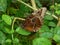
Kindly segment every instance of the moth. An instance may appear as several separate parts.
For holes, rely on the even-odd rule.
[[[32,13],[32,14],[27,17],[23,23],[23,28],[27,30],[28,31],[33,32],[37,32],[40,27],[41,29],[42,23],[43,25],[43,20],[45,13],[47,9],[44,7],[42,8],[37,10]]]

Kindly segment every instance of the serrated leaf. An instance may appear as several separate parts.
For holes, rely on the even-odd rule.
[[[53,20],[53,17],[50,15],[46,15],[44,18],[44,19],[49,20]]]
[[[53,22],[49,22],[48,26],[55,27],[57,25]]]
[[[16,32],[22,35],[29,35],[31,33],[25,30],[20,27],[19,26],[16,30]]]
[[[5,42],[6,37],[5,37],[4,33],[0,31],[0,44],[4,44]]]
[[[7,0],[0,0],[0,11],[5,12],[7,7]]]
[[[3,14],[2,16],[2,20],[9,25],[11,25],[12,21],[11,17],[7,15]]]
[[[43,32],[45,33],[41,33],[40,36],[41,37],[48,38],[52,38],[53,37],[53,33],[49,32]]]
[[[33,45],[51,45],[51,43],[48,39],[44,38],[37,38],[33,40]]]

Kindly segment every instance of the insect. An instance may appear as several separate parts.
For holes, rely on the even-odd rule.
[[[42,9],[37,10],[30,15],[26,18],[23,24],[23,28],[27,30],[28,31],[33,32],[37,32],[40,27],[42,26],[43,22],[43,18],[45,14],[46,10],[46,8],[42,8]]]

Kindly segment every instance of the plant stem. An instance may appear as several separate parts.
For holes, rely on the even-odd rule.
[[[23,20],[24,22],[25,19],[17,17],[14,17],[19,20]]]
[[[52,13],[52,17],[53,17],[58,20],[58,17],[53,14]]]
[[[14,24],[17,19],[25,21],[24,20],[26,19],[15,17],[12,23],[12,30],[14,30]],[[14,35],[12,33],[12,40],[13,42]]]
[[[15,17],[12,23],[12,30],[14,30],[14,23],[16,20],[16,19]],[[12,32],[12,42],[14,45],[13,40],[14,36]]]
[[[32,6],[35,10],[36,8],[37,10],[35,0],[31,0]]]
[[[34,8],[28,4],[27,4],[24,2],[20,0],[18,0],[19,2],[25,5],[34,10],[38,10],[35,8]]]
[[[53,17],[58,20],[58,17],[53,14],[52,13],[52,17]],[[49,13],[46,12],[46,14],[50,15],[49,14]]]
[[[58,21],[57,26],[60,26],[60,18],[58,18]]]
[[[34,0],[31,0],[32,6],[29,5],[22,1],[21,0],[17,0],[23,4],[34,10],[37,10],[36,5]],[[53,14],[52,14],[52,17],[53,17],[58,20],[58,17]],[[32,6],[34,6],[32,7]],[[34,8],[33,8],[34,7]],[[48,13],[47,13],[48,14]]]
[[[26,19],[15,17],[12,24],[12,31],[14,28],[14,24],[17,19],[25,21],[24,20]]]
[[[12,24],[12,30],[14,30],[14,24],[17,19],[25,21],[24,20],[26,19],[15,17]]]

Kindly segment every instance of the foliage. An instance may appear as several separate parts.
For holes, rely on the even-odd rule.
[[[55,3],[55,5],[53,5],[52,4],[51,9],[54,9],[56,14],[59,15],[60,15],[60,4]]]
[[[27,17],[35,10],[33,10],[26,5],[16,0],[0,0],[0,45],[52,45],[57,44],[55,45],[60,45],[60,23],[59,22],[60,20],[57,19],[56,21],[56,18],[53,17],[53,15],[58,17],[59,19],[60,17],[60,0],[56,1],[58,0],[55,0],[55,1],[54,5],[55,4],[54,6],[51,2],[53,1],[51,0],[35,0],[37,8],[39,9],[43,6],[46,6],[47,7],[47,11],[45,15],[43,20],[43,24],[37,32],[30,32],[23,28],[21,26],[23,22],[23,20],[19,20],[19,18],[27,19],[25,18]],[[21,0],[27,4],[31,5],[32,7],[31,1],[29,0]],[[53,40],[55,41],[52,41]]]
[[[12,21],[12,20],[10,16],[6,15],[3,14],[2,16],[2,20],[8,24],[9,25],[11,25]]]
[[[38,38],[33,40],[33,45],[51,45],[51,43],[48,39],[44,38]],[[47,44],[47,42],[48,42],[48,43]]]
[[[1,11],[5,12],[7,7],[7,0],[0,0],[0,11]]]
[[[25,30],[20,27],[19,26],[16,30],[17,33],[23,35],[29,35],[31,33]]]

